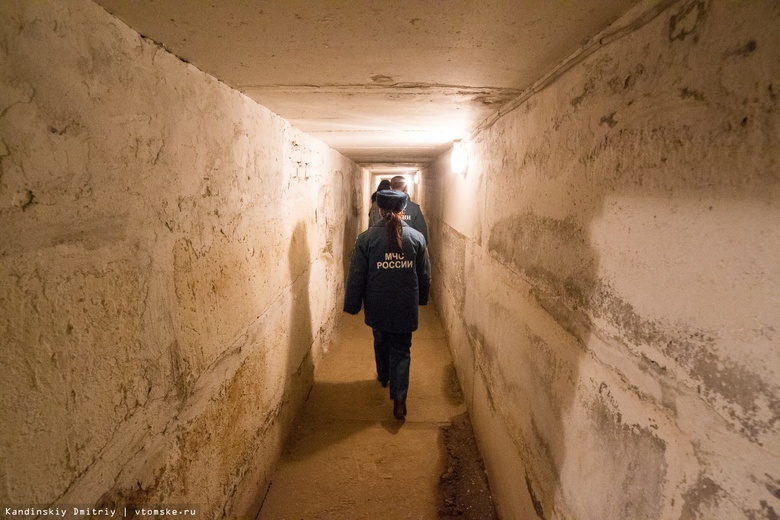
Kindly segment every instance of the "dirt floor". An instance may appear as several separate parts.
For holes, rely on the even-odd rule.
[[[451,425],[443,427],[444,443],[447,453],[447,460],[444,473],[440,476],[440,506],[438,512],[439,518],[447,519],[485,520],[498,519],[492,500],[487,479],[482,462],[473,434],[467,413],[455,418]]]
[[[404,422],[394,420],[388,391],[376,381],[370,329],[362,323],[362,316],[345,316],[336,341],[315,375],[315,383],[271,481],[258,519],[270,520],[376,519],[497,519],[484,470],[441,325],[432,308],[422,307],[420,328],[413,337],[410,391],[407,402],[408,414]]]

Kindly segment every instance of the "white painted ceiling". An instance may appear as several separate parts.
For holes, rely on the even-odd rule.
[[[166,49],[246,95],[376,173],[386,164],[423,165],[447,150],[453,141],[466,135],[633,6],[638,0],[197,0],[95,0],[99,4],[141,34],[163,45]]]

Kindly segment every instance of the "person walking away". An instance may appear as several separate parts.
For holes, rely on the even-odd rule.
[[[427,225],[420,206],[409,199],[408,203],[404,211],[403,220],[423,235],[427,244],[428,238],[428,234]],[[403,192],[408,195],[408,185],[405,176],[398,175],[390,179],[390,189]]]
[[[406,402],[409,386],[412,334],[418,327],[418,306],[427,304],[430,287],[430,265],[425,237],[401,219],[409,196],[399,191],[383,190],[377,192],[376,198],[382,219],[379,223],[359,235],[350,262],[344,305],[344,312],[357,315],[364,306],[365,322],[373,331],[377,378],[384,388],[389,385],[390,397],[393,401],[393,414],[396,419],[403,421],[407,413]]]
[[[379,191],[384,190],[390,190],[390,180],[386,179],[382,179],[379,184],[376,191],[371,195],[371,203],[369,211],[369,228],[379,222],[381,218],[379,213],[379,209],[376,200],[376,196]]]

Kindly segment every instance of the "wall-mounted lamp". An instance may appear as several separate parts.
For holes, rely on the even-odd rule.
[[[465,175],[468,161],[465,146],[460,140],[453,141],[453,146],[451,154],[451,167],[453,172],[459,175]]]
[[[413,176],[413,180],[414,184],[419,184],[420,178],[420,173],[418,169],[414,174]]]

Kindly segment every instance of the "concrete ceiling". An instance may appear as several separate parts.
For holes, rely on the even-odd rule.
[[[100,5],[141,34],[163,45],[171,52],[240,91],[372,171],[380,171],[385,164],[423,165],[447,150],[453,141],[466,135],[638,2],[634,0],[349,0],[95,0]]]

